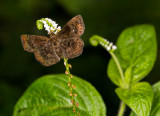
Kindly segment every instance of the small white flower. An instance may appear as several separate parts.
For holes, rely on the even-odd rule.
[[[100,45],[104,47],[107,51],[112,51],[110,50],[114,51],[117,47],[114,45],[112,44],[114,43],[107,41],[109,40],[103,39],[105,40],[99,41]]]
[[[50,18],[45,18],[41,20],[40,20],[44,25],[45,30],[49,31],[48,32],[48,34],[52,32],[55,34],[57,34],[61,29],[60,25],[59,27],[57,23],[56,25],[56,22],[51,20]],[[57,26],[58,26],[58,27],[57,28]]]
[[[50,20],[52,19],[46,18],[44,19],[47,21],[52,25],[53,29],[56,29],[58,24],[55,23],[57,22]]]
[[[52,28],[54,27],[50,27],[50,30],[52,31],[56,30]]]
[[[53,26],[56,30],[57,28],[58,24],[52,23]]]
[[[109,42],[109,46],[112,46],[113,45],[112,41],[110,44]]]
[[[59,32],[61,29],[60,25],[59,27],[58,25],[57,31]]]
[[[111,49],[111,47],[108,46],[107,49],[109,52]]]
[[[118,49],[117,48],[117,46],[113,45],[112,48],[114,50]]]
[[[53,21],[51,19],[47,18],[44,19],[51,23]]]

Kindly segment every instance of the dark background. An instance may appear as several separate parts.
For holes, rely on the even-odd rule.
[[[155,26],[157,34],[157,40],[159,43],[160,31],[160,0],[133,0],[135,1],[127,0],[1,0],[0,3],[0,116],[11,116],[13,111],[14,106],[19,98],[31,83],[38,78],[42,76],[47,74],[51,74],[64,73],[65,69],[62,61],[54,65],[49,67],[45,67],[35,60],[34,55],[23,50],[20,39],[20,35],[24,34],[47,35],[47,32],[43,30],[38,30],[36,27],[36,20],[43,18],[48,17],[56,21],[60,25],[62,26],[75,15],[81,14],[84,20],[86,27],[85,33],[82,37],[85,43],[84,51],[82,55],[69,61],[73,67],[71,73],[80,77],[92,83],[101,94],[106,104],[107,108],[107,116],[116,116],[119,105],[119,100],[114,91],[116,87],[108,78],[106,74],[106,70],[107,66],[110,56],[102,47],[92,47],[89,43],[89,37],[94,34],[98,34],[102,36],[115,43],[118,37],[122,30],[130,26],[147,23],[152,24]],[[143,81],[148,81],[152,84],[159,80],[160,73],[159,69],[160,63],[160,50],[158,54],[155,66],[151,72]]]

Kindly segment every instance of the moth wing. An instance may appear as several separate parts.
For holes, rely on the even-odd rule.
[[[57,36],[60,38],[64,39],[71,38],[77,36],[75,37],[79,37],[84,33],[85,27],[85,23],[84,25],[83,19],[81,15],[78,15],[74,17],[62,28],[63,29],[59,32],[58,32]]]
[[[21,39],[24,50],[28,51],[29,52],[33,52],[37,61],[39,61],[42,65],[47,66],[49,66],[55,64],[60,61],[60,59],[56,53],[53,46],[52,47],[52,43],[51,40],[47,37],[43,36],[31,35],[21,35]]]
[[[81,38],[77,37],[76,38],[66,39],[60,40],[62,41],[61,44],[61,49],[63,56],[64,57],[68,59],[70,59],[76,57],[77,57],[82,54],[84,45],[84,43]]]

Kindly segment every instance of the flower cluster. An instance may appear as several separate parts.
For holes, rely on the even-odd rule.
[[[103,37],[97,35],[93,35],[90,39],[90,43],[94,46],[98,46],[99,43],[102,47],[104,47],[107,51],[112,52],[113,52],[118,48],[114,45],[113,44],[113,43],[108,41],[108,40],[103,38]]]
[[[101,46],[102,46],[108,51],[113,51],[117,49],[118,48],[114,45],[112,44],[114,43],[110,42],[103,38],[103,40],[99,42]]]
[[[59,27],[57,23],[56,25],[56,22],[48,18],[43,18],[39,20],[37,20],[37,28],[39,29],[43,29],[43,24],[46,31],[47,29],[48,33],[48,34],[52,32],[55,34],[57,34],[61,29],[60,25]]]

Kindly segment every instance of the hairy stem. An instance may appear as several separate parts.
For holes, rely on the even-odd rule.
[[[99,44],[108,51],[114,60],[116,64],[122,80],[121,86],[123,87],[125,79],[124,81],[124,75],[122,69],[118,60],[114,53],[114,49],[115,51],[117,47],[114,45],[113,44],[113,43],[108,41],[108,40],[103,38],[103,37],[96,35],[95,35],[90,38],[90,42],[93,46],[97,46]]]
[[[121,101],[118,114],[117,116],[123,116],[124,114],[126,105],[125,104],[123,101]]]
[[[109,52],[113,59],[117,67],[121,78],[120,83],[120,87],[122,88],[126,88],[125,79],[123,71],[119,62],[115,54],[114,55],[114,51],[117,47],[107,40],[100,36],[96,35],[95,35],[90,38],[90,42],[93,46],[97,46],[99,44]],[[125,104],[122,100],[120,106],[118,114],[118,116],[123,116],[125,109]]]
[[[120,74],[122,81],[123,81],[121,85],[124,89],[125,86],[125,79],[123,78],[125,78],[121,67],[119,62],[117,58],[113,52],[109,52],[114,60],[116,64]],[[126,105],[125,104],[123,101],[121,101],[119,109],[118,114],[117,116],[123,116],[124,114]]]
[[[119,72],[122,80],[123,82],[122,84],[124,84],[124,76],[122,69],[119,62],[117,58],[113,52],[109,52],[116,64]],[[125,85],[121,85],[123,86]]]
[[[73,93],[73,89],[76,89],[76,86],[73,84],[72,83],[71,78],[72,80],[73,76],[70,72],[70,68],[72,68],[72,66],[68,63],[68,59],[64,58],[64,64],[66,68],[65,74],[68,76],[68,82],[69,90],[69,94],[71,97],[71,104],[73,104],[73,111],[75,114],[76,116],[76,114],[80,115],[80,114],[77,110],[76,112],[76,107],[78,107],[78,103],[74,101],[74,97],[77,97],[77,94],[75,93]]]

